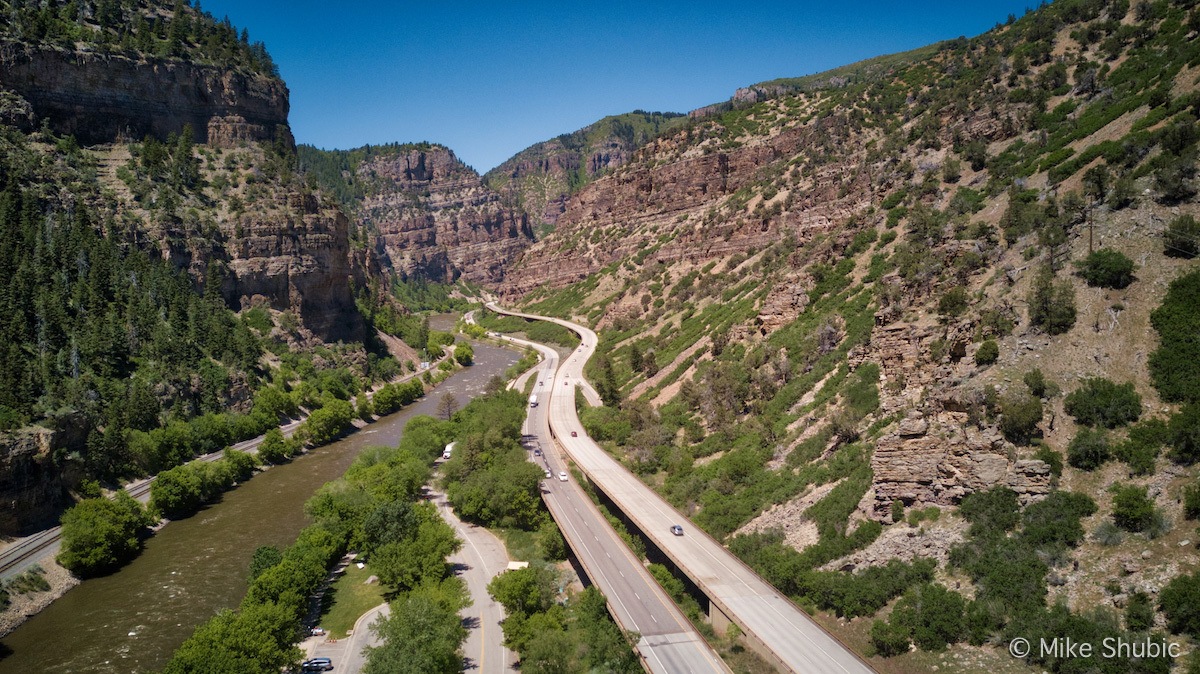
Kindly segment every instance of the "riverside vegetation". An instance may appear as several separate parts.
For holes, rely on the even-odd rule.
[[[462,518],[489,527],[512,527],[536,536],[537,558],[529,568],[500,575],[489,588],[510,613],[504,624],[506,643],[521,655],[524,671],[561,671],[553,667],[603,666],[613,671],[635,671],[639,668],[631,647],[607,614],[603,597],[592,588],[560,605],[552,562],[565,559],[565,543],[541,505],[537,485],[540,474],[517,443],[525,412],[523,395],[494,386],[491,392],[470,402],[446,421],[423,415],[408,421],[398,446],[366,449],[340,479],[323,485],[306,504],[305,511],[314,521],[286,551],[260,547],[250,569],[251,586],[237,611],[225,611],[199,628],[174,655],[165,672],[250,672],[296,665],[301,654],[293,645],[305,634],[301,624],[309,609],[308,599],[345,552],[354,550],[383,584],[392,615],[372,625],[384,642],[369,653],[365,672],[458,672],[462,668],[461,645],[467,634],[456,612],[473,601],[444,559],[462,544],[421,494],[446,443],[457,442],[454,458],[444,464],[444,481],[451,504]]]

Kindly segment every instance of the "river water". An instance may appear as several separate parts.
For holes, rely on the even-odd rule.
[[[417,414],[435,415],[439,399],[448,391],[462,404],[482,393],[489,379],[518,361],[518,353],[475,342],[475,365],[457,372],[424,399],[341,440],[266,471],[224,495],[222,500],[189,518],[169,524],[149,540],[141,556],[115,574],[82,583],[0,641],[0,673],[43,673],[94,672],[108,674],[136,674],[160,671],[174,650],[203,622],[222,609],[237,607],[247,587],[246,578],[253,551],[261,545],[288,546],[308,522],[302,505],[319,486],[342,475],[363,447],[396,444],[407,421]]]

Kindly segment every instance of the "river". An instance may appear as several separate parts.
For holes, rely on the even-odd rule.
[[[474,342],[475,364],[456,373],[422,400],[343,439],[261,473],[190,518],[170,523],[149,540],[139,558],[110,576],[85,581],[0,641],[0,672],[137,674],[160,671],[176,648],[204,621],[222,609],[237,607],[246,589],[246,578],[253,551],[261,545],[288,546],[308,522],[303,512],[303,504],[319,486],[342,475],[359,452],[368,445],[396,445],[406,422],[416,414],[434,415],[440,398],[448,391],[462,404],[482,393],[489,379],[519,360],[516,352]]]

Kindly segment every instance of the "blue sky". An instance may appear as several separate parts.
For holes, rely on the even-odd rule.
[[[448,145],[465,162],[483,173],[529,145],[585,126],[605,116],[638,109],[682,112],[729,98],[736,88],[769,79],[805,75],[874,56],[902,51],[961,35],[974,36],[1035,4],[1024,0],[816,2],[570,2],[383,2],[374,0],[343,3],[309,0],[203,0],[203,9],[249,30],[252,41],[265,41],[291,91],[291,125],[298,141],[329,149],[345,149],[371,143],[430,141]]]

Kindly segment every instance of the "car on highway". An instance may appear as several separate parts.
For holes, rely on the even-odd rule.
[[[571,437],[578,437],[578,435],[576,431],[571,431]]]
[[[552,474],[550,470],[546,469],[548,470],[545,470],[545,477],[548,478],[552,478]]]
[[[535,448],[533,454],[534,452],[534,456],[541,456],[542,454],[541,450],[536,448]]]
[[[558,477],[559,481],[567,482],[568,478],[567,474],[565,471],[561,471],[558,473]]]
[[[330,658],[322,657],[308,660],[302,663],[301,667],[301,671],[306,673],[311,672],[322,672],[332,670],[334,667]]]
[[[670,529],[671,533],[677,536],[682,536],[684,533],[683,529],[681,525],[676,524],[672,525]]]

